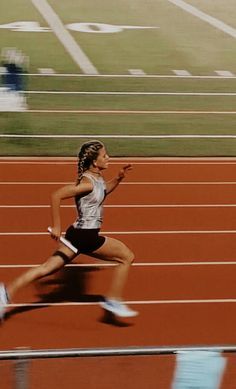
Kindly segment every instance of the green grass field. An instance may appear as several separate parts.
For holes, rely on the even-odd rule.
[[[49,24],[29,0],[2,0],[0,7],[0,40],[1,48],[16,47],[27,55],[30,61],[26,80],[28,112],[0,112],[0,134],[17,135],[51,135],[64,134],[85,136],[79,139],[6,138],[0,137],[0,155],[75,155],[80,143],[97,135],[146,135],[147,139],[129,138],[131,139],[109,138],[105,141],[112,156],[236,156],[236,139],[222,138],[180,138],[150,139],[147,135],[236,135],[235,126],[235,114],[226,111],[236,111],[236,78],[217,76],[216,71],[236,72],[235,38],[166,0],[149,0],[145,3],[141,0],[104,0],[98,3],[94,0],[69,0],[65,2],[53,0],[47,1],[75,41],[87,56],[98,72],[98,76],[90,77],[75,62]],[[227,0],[226,4],[220,0],[187,0],[187,3],[234,28],[235,5],[233,0]],[[50,28],[50,31],[24,31],[23,26],[15,23],[23,21],[37,22],[39,27]],[[98,33],[100,27],[90,23],[101,23],[115,27],[120,26],[120,32]],[[91,32],[82,32],[69,29],[70,23],[86,23]],[[127,77],[130,73],[130,69],[141,69],[147,76],[154,75],[159,77]],[[57,76],[39,76],[39,68],[53,68]],[[173,70],[187,70],[193,77],[176,77]],[[138,27],[159,27],[157,28],[136,28]],[[107,112],[95,113],[91,110]],[[124,112],[111,113],[110,110]],[[143,113],[139,111],[157,111]],[[45,92],[62,92],[58,94]],[[80,94],[68,92],[85,92]]]

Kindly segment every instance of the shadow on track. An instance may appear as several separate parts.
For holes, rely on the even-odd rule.
[[[89,278],[92,272],[101,271],[101,268],[92,267],[94,268],[83,266],[85,267],[66,267],[53,275],[44,278],[36,283],[35,284],[38,301],[34,302],[35,306],[15,307],[6,312],[4,321],[8,320],[14,316],[20,314],[34,310],[48,307],[54,303],[67,302],[97,303],[103,300],[103,296],[98,294],[90,294],[86,293],[88,282],[89,284]],[[133,324],[122,321],[111,313],[104,311],[102,317],[98,318],[98,322],[119,327],[127,327]],[[46,304],[40,307],[40,303]]]

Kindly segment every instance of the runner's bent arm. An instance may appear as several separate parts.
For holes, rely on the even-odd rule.
[[[62,200],[70,198],[77,196],[84,196],[89,193],[93,190],[93,186],[91,182],[86,179],[82,179],[84,181],[77,185],[67,185],[63,187],[52,193],[51,198],[51,203],[52,225],[52,230],[51,234],[52,238],[58,240],[61,234],[61,227],[60,208],[61,200]]]
[[[114,178],[110,181],[106,182],[106,194],[108,194],[112,192],[119,184],[125,177],[127,172],[132,169],[132,165],[131,164],[127,164],[119,171],[117,177]]]

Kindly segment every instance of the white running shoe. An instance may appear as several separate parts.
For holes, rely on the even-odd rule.
[[[6,308],[6,306],[9,302],[6,289],[3,283],[0,283],[0,320],[3,320]]]
[[[138,312],[131,309],[126,305],[122,302],[114,299],[105,299],[104,301],[100,302],[100,306],[107,311],[108,311],[118,316],[123,317],[133,317],[138,315]]]

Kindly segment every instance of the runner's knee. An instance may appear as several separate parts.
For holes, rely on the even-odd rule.
[[[120,258],[120,262],[124,263],[122,264],[127,264],[131,265],[133,263],[134,259],[134,253],[130,250],[128,249],[126,253],[124,253],[124,255]]]
[[[134,261],[135,256],[133,252],[130,250],[129,253],[129,259],[128,260],[131,265]]]

